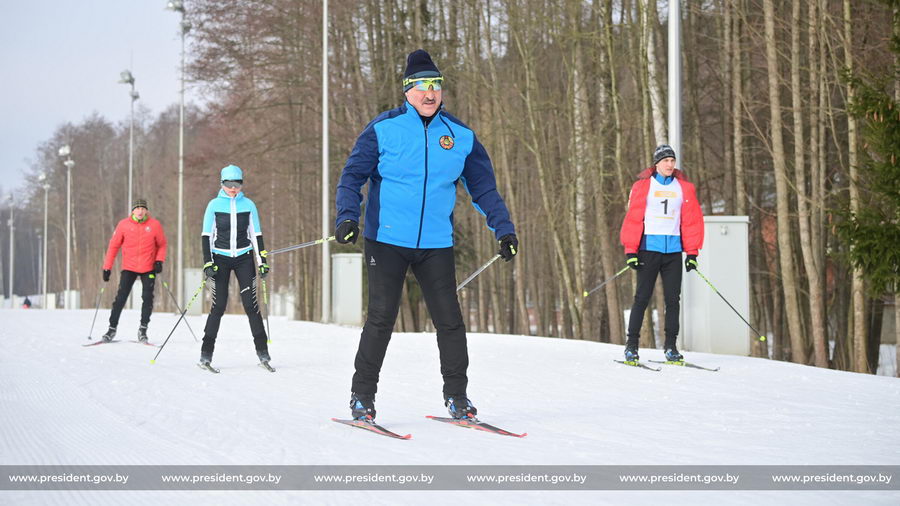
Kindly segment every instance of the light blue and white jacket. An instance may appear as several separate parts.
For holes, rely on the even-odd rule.
[[[368,181],[369,185],[364,236],[369,239],[403,247],[429,249],[453,246],[453,211],[456,199],[456,183],[462,182],[478,211],[485,215],[487,226],[494,232],[497,239],[516,232],[507,208],[497,189],[493,168],[486,151],[471,129],[441,108],[426,127],[413,105],[406,102],[398,108],[381,113],[361,133],[346,163],[337,189],[336,200],[337,214],[336,225],[346,220],[359,221],[362,199],[361,187]]]
[[[218,196],[210,201],[205,212],[202,233],[204,241],[208,241],[209,247],[212,253],[232,257],[243,255],[252,249],[255,253],[258,263],[265,263],[260,256],[262,236],[259,217],[255,203],[240,192],[233,198],[229,197],[225,191],[220,189]],[[206,263],[211,260],[205,258]]]

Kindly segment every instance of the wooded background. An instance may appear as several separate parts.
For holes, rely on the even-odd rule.
[[[469,329],[624,343],[623,310],[629,308],[634,289],[624,278],[586,299],[581,294],[625,265],[618,234],[634,176],[650,164],[653,147],[666,141],[666,3],[647,0],[465,0],[444,3],[413,0],[334,2],[329,15],[329,63],[331,195],[345,161],[358,134],[377,113],[402,104],[401,77],[409,51],[427,49],[445,76],[445,108],[473,128],[493,159],[499,188],[516,225],[521,251],[513,262],[489,269],[460,296]],[[751,323],[771,340],[753,347],[755,356],[871,373],[877,366],[884,307],[898,292],[900,201],[897,179],[900,19],[897,0],[687,0],[683,2],[683,146],[677,164],[697,186],[704,213],[750,216]],[[185,266],[200,267],[199,234],[206,203],[217,193],[219,168],[232,162],[245,170],[245,193],[258,204],[269,249],[321,238],[321,2],[305,0],[190,0],[184,3],[193,28],[188,35],[188,100],[185,141]],[[82,290],[82,303],[93,301],[101,285],[100,270],[107,243],[117,221],[127,216],[128,117],[113,120],[95,115],[76,123],[65,123],[38,148],[25,190],[17,193],[16,294],[39,293],[38,238],[43,222],[43,190],[36,176],[45,171],[50,185],[49,291],[64,289],[66,171],[57,155],[58,146],[71,144],[73,157],[73,289]],[[178,104],[157,115],[140,108],[136,120],[135,195],[149,200],[151,214],[162,221],[171,245],[164,275],[174,271],[177,209]],[[274,258],[270,290],[295,293],[298,318],[316,320],[320,314],[320,249],[310,248]],[[462,277],[496,253],[497,243],[462,190],[455,215],[457,270]],[[429,330],[430,323],[418,286],[410,275],[397,327],[399,331]],[[858,95],[873,98],[875,105],[851,108]],[[8,233],[0,234],[4,265],[8,265]],[[641,346],[655,346],[649,320]],[[157,308],[171,309],[166,296],[157,296]],[[360,251],[358,246],[334,246],[332,251]],[[856,217],[873,214],[868,230]],[[661,289],[650,306],[663,309]]]

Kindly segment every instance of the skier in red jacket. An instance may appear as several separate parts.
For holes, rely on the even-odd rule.
[[[637,271],[637,283],[628,325],[625,361],[633,364],[639,360],[638,347],[640,332],[646,308],[652,295],[658,274],[662,277],[665,303],[665,360],[677,362],[683,361],[683,356],[677,349],[676,344],[679,328],[680,293],[682,277],[681,268],[682,251],[687,255],[684,261],[685,270],[689,272],[698,266],[697,256],[703,244],[704,234],[703,214],[697,199],[694,185],[686,180],[681,171],[675,168],[676,163],[675,152],[668,144],[657,146],[653,156],[653,166],[641,172],[631,190],[627,212],[620,233],[620,238],[626,257],[626,265]]]
[[[146,199],[136,199],[130,216],[119,222],[110,240],[103,268],[103,282],[109,282],[111,269],[120,248],[122,249],[122,268],[118,290],[111,312],[108,331],[101,338],[107,342],[112,341],[115,336],[119,318],[136,278],[140,275],[142,283],[142,308],[138,338],[139,342],[147,342],[147,328],[153,306],[155,275],[161,272],[166,256],[167,241],[161,223],[149,215]]]

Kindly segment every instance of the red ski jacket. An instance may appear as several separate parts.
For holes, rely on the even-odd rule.
[[[138,273],[146,273],[153,270],[155,261],[165,262],[167,242],[162,225],[148,214],[143,222],[137,222],[130,216],[119,222],[110,240],[103,267],[104,271],[111,269],[120,247],[123,255],[122,269]]]
[[[620,241],[624,248],[625,253],[637,253],[642,239],[644,228],[644,216],[651,177],[656,171],[655,167],[650,167],[640,173],[630,192],[628,209],[620,231]],[[704,238],[704,225],[702,211],[697,198],[694,185],[686,180],[680,170],[676,169],[673,174],[680,184],[683,191],[680,231],[683,251],[690,255],[697,255],[702,247]]]

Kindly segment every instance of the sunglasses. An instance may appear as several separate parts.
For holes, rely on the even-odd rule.
[[[405,79],[402,86],[414,85],[413,86],[416,90],[423,91],[428,91],[430,87],[435,91],[440,91],[442,88],[443,77],[435,77],[433,78]]]
[[[222,181],[222,185],[228,188],[232,189],[237,188],[241,188],[244,181],[240,180],[228,180],[226,181]]]

